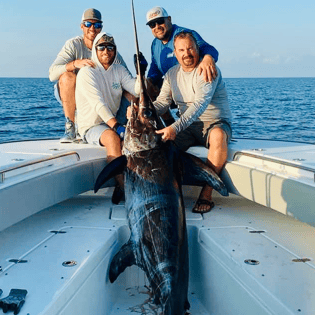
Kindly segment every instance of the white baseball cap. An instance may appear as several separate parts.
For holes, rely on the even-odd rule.
[[[146,15],[147,21],[146,25],[148,25],[148,23],[156,19],[163,17],[165,18],[169,16],[166,10],[162,7],[154,7],[148,11]]]

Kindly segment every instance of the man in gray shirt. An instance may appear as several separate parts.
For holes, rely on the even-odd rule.
[[[203,76],[198,73],[198,65],[200,61],[199,49],[196,40],[191,32],[187,31],[182,31],[175,36],[174,43],[174,52],[179,64],[173,67],[166,73],[160,93],[154,104],[157,110],[159,115],[163,115],[169,108],[173,100],[178,108],[180,117],[171,125],[156,132],[161,135],[163,141],[174,140],[176,145],[181,149],[185,150],[194,145],[202,145],[208,148],[207,163],[219,174],[227,159],[228,143],[232,135],[231,124],[231,116],[226,89],[221,74],[220,69],[216,66],[218,75],[214,81],[210,82],[205,82]],[[209,212],[213,208],[214,204],[212,200],[212,187],[204,186],[194,207],[192,212],[203,213]]]

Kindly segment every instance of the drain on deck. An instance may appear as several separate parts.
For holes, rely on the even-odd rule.
[[[77,263],[77,262],[72,260],[70,261],[66,261],[61,264],[65,267],[72,267],[78,264]]]
[[[258,265],[260,262],[257,260],[251,259],[247,259],[244,261],[246,264],[253,265]]]

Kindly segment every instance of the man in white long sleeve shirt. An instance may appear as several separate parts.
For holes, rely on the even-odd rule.
[[[198,65],[200,61],[199,49],[196,41],[192,33],[187,31],[182,31],[175,36],[174,43],[174,51],[179,64],[173,67],[166,73],[160,93],[154,105],[157,110],[159,115],[163,115],[168,109],[173,100],[178,107],[180,116],[178,120],[171,125],[156,132],[162,136],[162,141],[174,140],[177,146],[183,150],[187,150],[190,146],[197,145],[202,145],[209,148],[207,159],[208,164],[219,174],[226,161],[227,157],[228,143],[232,134],[231,125],[231,115],[225,85],[222,79],[220,70],[217,66],[217,78],[211,82],[205,82],[203,76],[198,73]],[[209,211],[213,208],[214,204],[212,200],[212,187],[204,186],[194,207],[192,212],[205,213]]]
[[[123,90],[127,91],[137,98],[139,88],[136,87],[136,81],[125,67],[115,62],[117,55],[117,51],[114,39],[110,34],[100,33],[95,38],[92,48],[92,60],[95,66],[82,68],[77,75],[75,96],[77,109],[77,121],[79,134],[87,143],[104,146],[107,150],[107,160],[110,161],[122,155],[121,148],[121,142],[123,139],[125,129],[116,116],[120,106]],[[117,183],[114,195],[112,201],[118,203],[123,194],[123,184],[122,177],[116,176]],[[115,200],[115,193],[117,198]]]
[[[49,69],[49,79],[52,81],[58,81],[55,85],[55,95],[57,100],[62,104],[66,120],[64,137],[59,140],[62,143],[72,142],[76,138],[75,125],[75,112],[76,108],[75,93],[76,77],[79,70],[88,66],[94,66],[94,62],[91,60],[92,50],[92,45],[95,38],[102,30],[102,20],[101,13],[97,10],[92,8],[84,11],[81,22],[81,28],[83,32],[83,36],[78,36],[67,41],[58,54],[57,57]],[[127,67],[123,59],[117,51],[117,57],[114,62],[121,64]]]

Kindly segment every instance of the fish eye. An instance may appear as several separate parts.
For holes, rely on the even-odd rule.
[[[143,112],[143,116],[146,118],[150,118],[152,115],[152,111],[148,109],[147,109]]]

